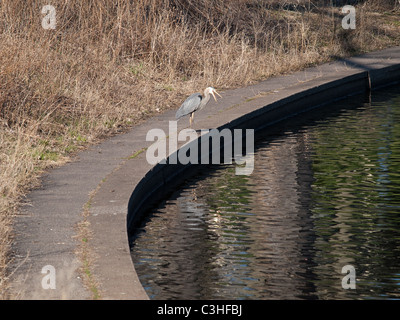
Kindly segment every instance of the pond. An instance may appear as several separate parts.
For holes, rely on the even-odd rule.
[[[400,299],[400,85],[375,92],[369,97],[357,97],[330,105],[296,117],[264,132],[256,133],[256,147],[253,173],[248,176],[235,175],[235,165],[203,166],[195,177],[186,181],[164,201],[150,211],[131,244],[131,256],[140,279],[150,299]],[[342,272],[343,266],[352,266],[355,272],[355,289],[344,289],[341,282],[347,274]]]

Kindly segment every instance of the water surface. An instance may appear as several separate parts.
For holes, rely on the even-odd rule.
[[[400,298],[400,86],[373,93],[370,103],[362,97],[330,106],[281,124],[275,130],[257,134],[254,174],[247,176],[236,176],[234,166],[204,166],[197,176],[182,183],[181,188],[151,211],[132,244],[132,258],[141,281],[151,299],[383,299]],[[356,271],[356,289],[343,290],[341,269],[346,265],[352,265]]]

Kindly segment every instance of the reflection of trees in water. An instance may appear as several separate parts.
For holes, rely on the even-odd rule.
[[[310,163],[307,159],[307,133],[298,133],[294,135],[287,135],[263,148],[257,152],[256,165],[254,180],[254,193],[253,207],[260,211],[259,215],[262,223],[258,224],[254,234],[263,235],[264,239],[259,236],[258,247],[254,255],[264,260],[263,263],[266,267],[263,271],[265,278],[265,298],[288,298],[301,297],[313,291],[312,284],[303,278],[311,276],[309,267],[312,262],[312,254],[309,250],[313,244],[312,223],[309,216],[309,199],[311,175],[310,168]]]
[[[311,252],[313,238],[312,231],[312,222],[309,216],[310,184],[310,162],[307,158],[306,134],[299,134],[295,136],[285,136],[277,142],[268,143],[257,151],[255,160],[256,168],[251,176],[236,176],[232,168],[220,172],[215,176],[203,180],[196,185],[196,200],[205,202],[213,223],[208,223],[208,232],[212,233],[216,248],[211,253],[208,258],[212,265],[219,265],[213,271],[218,272],[220,281],[226,280],[226,274],[233,278],[238,287],[227,287],[227,291],[237,290],[237,296],[245,296],[243,287],[249,292],[249,297],[253,293],[250,289],[257,290],[256,298],[291,298],[306,295],[313,291],[313,283],[304,281],[304,277],[311,277],[310,263],[312,265]]]
[[[314,140],[313,171],[317,173],[313,185],[313,215],[317,236],[316,247],[318,251],[316,273],[324,280],[318,283],[319,291],[328,292],[325,296],[330,298],[372,296],[391,293],[392,297],[398,296],[397,288],[383,283],[388,278],[397,278],[400,271],[399,248],[400,230],[398,213],[400,208],[400,183],[398,173],[400,169],[400,152],[399,148],[400,128],[398,124],[400,100],[395,101],[379,107],[375,98],[373,107],[367,105],[361,110],[350,110],[347,114],[326,123],[324,127],[314,128],[312,136]],[[346,291],[340,288],[341,277],[340,270],[346,263],[356,267],[358,283],[356,292]],[[333,274],[337,277],[328,277]]]
[[[237,283],[227,286],[227,282],[236,282],[231,278],[236,276],[232,269],[241,268],[243,255],[239,259],[236,255],[238,251],[242,252],[241,246],[246,233],[247,224],[245,215],[239,214],[246,211],[249,203],[248,196],[249,192],[246,187],[247,176],[235,176],[233,167],[228,167],[217,171],[211,176],[198,181],[191,191],[191,201],[186,202],[189,197],[179,198],[178,205],[183,212],[190,212],[190,216],[197,216],[199,220],[198,230],[187,230],[188,233],[192,232],[194,244],[201,252],[190,254],[199,254],[194,258],[199,262],[198,267],[201,271],[201,276],[197,280],[196,284],[201,290],[204,298],[224,298],[220,291],[227,290],[226,294],[230,297],[240,296],[235,287]],[[200,238],[199,233],[203,234]]]

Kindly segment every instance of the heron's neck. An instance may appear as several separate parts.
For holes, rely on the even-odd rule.
[[[202,98],[201,102],[198,109],[200,110],[201,109],[207,104],[210,98],[210,94],[206,92],[204,92],[204,94]]]

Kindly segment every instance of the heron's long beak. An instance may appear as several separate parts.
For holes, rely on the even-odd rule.
[[[212,94],[215,101],[217,101],[216,96],[215,98],[214,91],[219,97],[223,98],[222,97],[215,89],[210,93]]]

